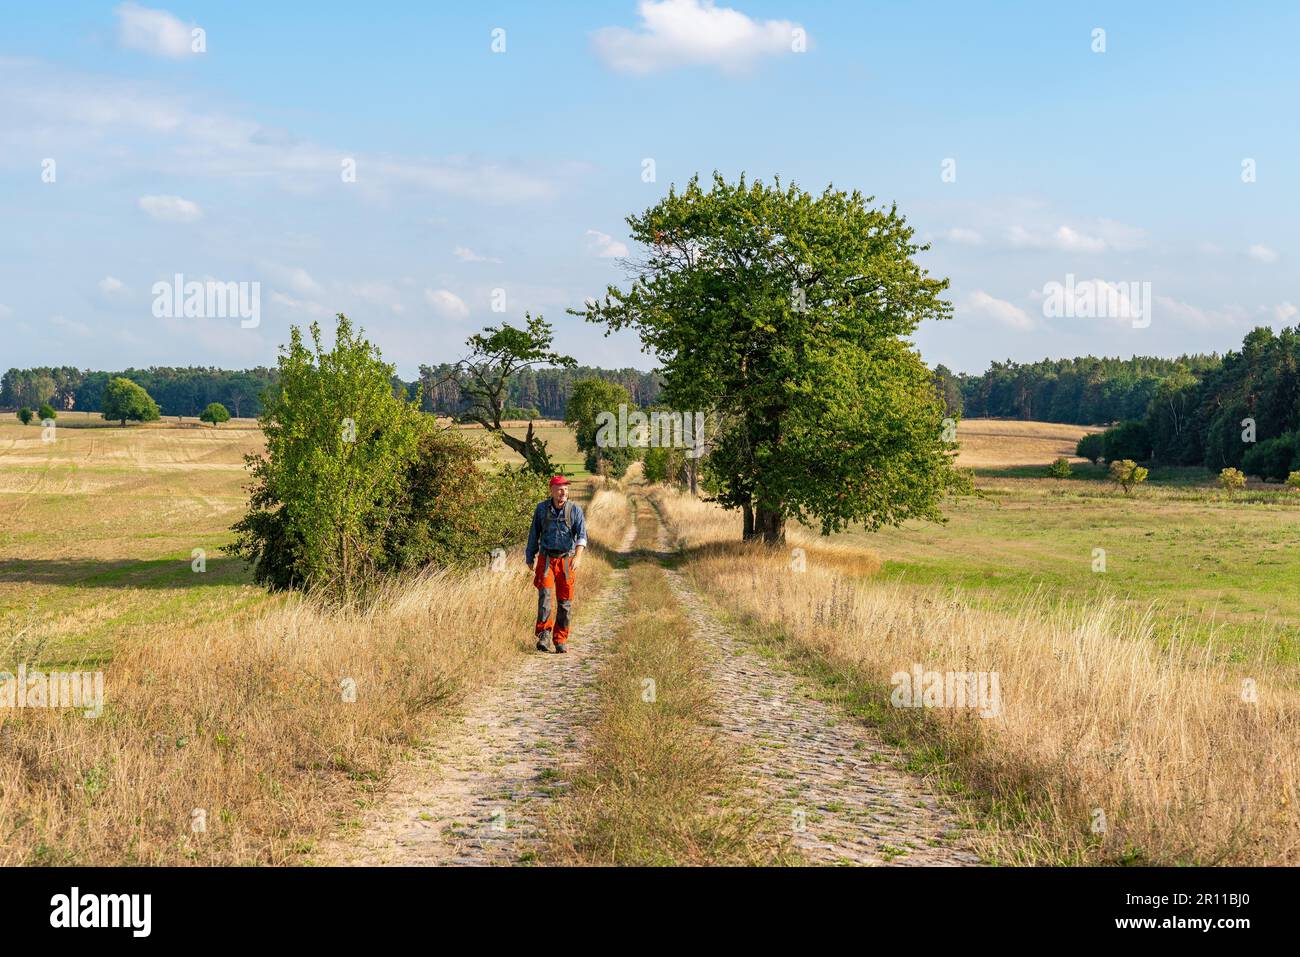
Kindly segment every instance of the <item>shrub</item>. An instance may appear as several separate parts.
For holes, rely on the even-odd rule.
[[[396,571],[433,564],[442,567],[465,567],[486,564],[494,549],[507,549],[524,538],[536,504],[547,496],[546,479],[525,469],[508,468],[497,474],[486,473],[476,465],[484,450],[455,431],[429,428],[420,437],[416,455],[406,472],[400,499],[394,503],[384,548],[386,569]]]
[[[158,405],[140,385],[126,378],[116,377],[109,381],[104,391],[102,401],[102,417],[107,420],[119,420],[124,427],[127,420],[142,421],[156,421],[161,417]]]
[[[17,415],[19,421],[24,425],[29,425],[34,416],[31,409],[24,407],[18,410]]]
[[[648,483],[665,483],[678,482],[685,467],[685,457],[684,450],[671,447],[661,446],[644,449],[644,476]]]
[[[418,411],[418,401],[395,395],[389,384],[394,368],[340,315],[333,350],[325,352],[316,323],[310,329],[314,348],[307,348],[297,327],[279,363],[280,390],[267,401],[260,421],[266,434],[266,455],[247,458],[254,476],[249,511],[234,527],[237,537],[231,551],[253,567],[255,580],[272,588],[309,588],[341,602],[363,597],[382,576],[431,564],[444,567],[486,564],[492,550],[523,540],[534,505],[546,495],[543,478],[511,469],[491,475],[475,465],[484,452],[479,446]]]
[[[1076,455],[1089,461],[1095,466],[1105,456],[1104,441],[1104,434],[1099,431],[1082,436],[1076,446]]]
[[[404,494],[402,483],[416,455],[425,419],[414,404],[394,395],[390,381],[394,368],[384,363],[378,351],[340,313],[333,350],[325,352],[318,323],[310,326],[313,349],[304,344],[300,329],[291,327],[290,342],[279,358],[280,387],[265,403],[260,420],[266,439],[266,455],[247,457],[252,477],[249,513],[233,527],[237,537],[231,551],[252,566],[255,580],[274,588],[303,587],[318,589],[335,598],[348,599],[362,592],[387,565],[383,545],[391,529],[394,507]]]
[[[1255,475],[1265,480],[1284,481],[1297,461],[1297,446],[1300,433],[1286,433],[1279,437],[1258,442],[1245,452],[1240,469],[1248,475]]]
[[[50,403],[46,402],[41,405],[36,416],[43,422],[49,420],[53,420],[57,418],[57,412]]]
[[[1217,479],[1219,486],[1225,490],[1230,496],[1246,486],[1246,475],[1236,468],[1228,467],[1221,470]]]
[[[1292,471],[1286,479],[1285,483],[1288,487],[1300,492],[1300,471]]]
[[[1122,488],[1125,494],[1129,495],[1134,487],[1148,479],[1148,469],[1138,465],[1131,459],[1111,461],[1109,472],[1110,478]]]
[[[1074,473],[1067,457],[1059,457],[1049,466],[1048,471],[1051,476],[1058,479],[1063,479],[1069,477]]]
[[[1124,460],[1144,461],[1149,459],[1151,454],[1151,443],[1149,433],[1145,425],[1138,421],[1128,421],[1117,424],[1102,433],[1104,458],[1109,462]]]
[[[215,402],[208,405],[199,416],[200,421],[210,423],[216,428],[219,424],[230,420],[231,416],[229,412],[223,404]]]

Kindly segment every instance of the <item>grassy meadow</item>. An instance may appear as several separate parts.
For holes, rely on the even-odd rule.
[[[1300,857],[1297,819],[1297,624],[1300,620],[1300,498],[1257,485],[1229,500],[1205,473],[1160,473],[1128,498],[1071,455],[1081,428],[1033,423],[968,421],[961,424],[962,464],[974,470],[978,495],[952,505],[947,523],[823,537],[792,525],[789,544],[807,552],[807,574],[790,575],[789,556],[739,546],[739,516],[661,490],[655,500],[687,553],[682,567],[775,653],[820,679],[826,692],[897,739],[918,769],[979,800],[989,857],[1007,862],[1295,863]],[[533,594],[524,574],[437,574],[402,582],[373,607],[340,615],[299,596],[268,596],[221,549],[245,503],[243,456],[262,447],[255,423],[240,419],[216,429],[185,419],[119,428],[92,415],[64,413],[53,443],[42,442],[42,428],[0,415],[0,670],[32,665],[105,670],[107,710],[94,721],[55,711],[0,713],[1,863],[289,863],[308,860],[314,840],[349,820],[399,759],[467,694],[530,650]],[[901,713],[888,707],[888,674],[913,662],[1002,672],[1008,717],[996,731],[963,715]],[[616,544],[629,520],[626,498],[591,481],[580,483],[597,542]],[[556,422],[541,425],[555,460],[581,466],[571,431]],[[586,565],[588,588],[597,589],[610,567],[597,550]],[[1045,466],[1060,454],[1073,458],[1075,477],[1045,478]],[[341,676],[361,688],[355,704],[339,702]],[[189,828],[194,808],[209,809],[204,835]],[[1096,807],[1112,822],[1104,835],[1088,829]],[[1106,573],[1093,572],[1093,548],[1106,549]],[[1242,701],[1244,679],[1258,683],[1258,702]],[[655,647],[632,642],[630,668]],[[196,547],[206,551],[206,572],[191,570]],[[514,460],[502,451],[483,463]]]
[[[463,697],[532,651],[535,592],[521,563],[509,562],[504,574],[485,569],[422,575],[396,582],[369,607],[339,611],[298,595],[271,596],[251,585],[243,566],[219,553],[245,503],[243,455],[261,447],[260,434],[250,421],[215,428],[173,420],[118,429],[93,416],[64,414],[52,443],[43,442],[40,427],[0,416],[0,605],[5,623],[0,669],[103,670],[104,714],[91,720],[67,709],[0,710],[0,864],[284,864],[309,862],[317,838],[352,823],[358,806],[382,786],[387,770],[450,716]],[[629,517],[625,500],[583,482],[575,494],[587,502],[592,541],[609,547],[621,540]],[[610,567],[597,548],[583,566],[588,587],[598,590]],[[191,570],[193,548],[206,549],[206,572]],[[204,812],[205,829],[193,828],[197,811]],[[342,692],[345,681],[356,691],[353,702]]]
[[[1190,630],[1233,660],[1247,660],[1259,654],[1293,664],[1300,661],[1300,498],[1289,490],[1257,484],[1230,499],[1204,470],[1152,470],[1152,477],[1127,498],[1105,477],[1106,469],[1076,458],[1072,451],[1084,428],[1044,423],[972,420],[960,423],[961,465],[974,469],[978,494],[948,507],[946,525],[916,522],[872,533],[857,531],[835,538],[872,548],[883,559],[882,577],[899,582],[953,588],[1005,609],[1015,607],[1031,596],[1079,607],[1105,599],[1135,610],[1153,610],[1157,634]],[[1059,456],[1070,457],[1075,475],[1061,480],[1046,477],[1045,465]],[[1105,550],[1105,572],[1094,571],[1094,551]]]

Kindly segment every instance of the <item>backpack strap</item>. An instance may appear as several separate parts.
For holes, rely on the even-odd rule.
[[[544,513],[544,524],[541,541],[544,541],[553,521],[553,511],[549,500],[543,503]],[[566,529],[572,532],[573,523],[572,516],[572,510],[573,502],[566,500],[563,510],[563,516]],[[539,542],[539,547],[542,547]]]

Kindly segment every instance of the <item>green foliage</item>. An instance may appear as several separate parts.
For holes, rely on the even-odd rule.
[[[945,411],[928,370],[906,340],[923,319],[947,317],[951,308],[940,296],[948,283],[930,277],[912,258],[923,249],[897,209],[873,209],[862,195],[829,189],[818,195],[761,181],[729,183],[716,173],[708,191],[696,179],[628,222],[633,237],[649,251],[641,273],[626,291],[610,286],[605,299],[576,314],[614,329],[635,328],[662,364],[667,402],[675,409],[707,411],[720,427],[703,466],[723,506],[744,510],[746,532],[780,542],[786,518],[817,521],[827,533],[859,521],[873,528],[914,518],[940,519],[939,504],[945,494],[969,488],[968,480],[955,470],[941,432]]]
[[[199,417],[201,421],[211,423],[215,427],[222,423],[230,420],[231,416],[229,412],[223,404],[213,402],[209,404],[203,411]]]
[[[1297,470],[1290,473],[1287,477],[1285,483],[1288,487],[1297,491],[1300,491],[1300,470]]]
[[[47,402],[41,405],[37,413],[37,417],[43,422],[47,420],[52,420],[57,419],[57,411]]]
[[[110,380],[103,393],[102,414],[106,420],[119,420],[123,426],[127,420],[140,421],[157,421],[160,417],[159,407],[144,389],[131,380],[119,377]]]
[[[34,416],[34,415],[31,409],[25,407],[18,409],[17,416],[21,424],[26,425],[30,424]]]
[[[294,326],[279,359],[280,389],[269,398],[260,420],[266,439],[266,454],[247,458],[253,478],[249,513],[233,527],[237,535],[232,551],[251,565],[257,580],[273,587],[309,587],[342,599],[351,598],[392,564],[384,548],[405,493],[404,478],[414,462],[427,421],[414,404],[394,396],[390,381],[392,367],[384,363],[379,353],[340,313],[332,350],[323,348],[319,324],[310,325],[311,347],[304,343],[301,330]]]
[[[681,478],[686,462],[685,450],[668,447],[651,447],[644,450],[643,459],[643,474],[648,483],[677,483]]]
[[[1081,437],[1076,445],[1076,455],[1086,459],[1096,466],[1105,456],[1105,445],[1104,434],[1099,432],[1092,432]]]
[[[1035,363],[995,362],[981,375],[960,375],[959,379],[966,417],[1012,418],[1082,424],[1105,424],[1145,416],[1162,383],[1184,377],[1194,383],[1201,375],[1218,366],[1219,356],[1190,355],[1173,359],[1139,356],[1129,359],[1086,357],[1040,361]]]
[[[1300,465],[1300,433],[1289,432],[1277,437],[1258,442],[1246,451],[1242,459],[1242,471],[1249,475],[1255,475],[1265,480],[1281,482],[1285,480],[1295,465]]]
[[[420,437],[417,454],[407,470],[384,548],[391,569],[416,568],[430,564],[442,567],[460,567],[485,564],[494,549],[506,549],[520,540],[522,530],[527,530],[536,503],[547,495],[546,480],[528,470],[508,468],[497,474],[486,473],[475,464],[484,449],[455,430],[429,429]]]
[[[476,422],[525,459],[526,467],[536,474],[549,476],[556,471],[547,451],[547,443],[535,435],[531,420],[525,437],[520,439],[506,432],[503,424],[511,379],[522,371],[543,363],[570,368],[576,365],[576,360],[553,351],[553,330],[541,315],[534,317],[525,313],[525,328],[520,329],[503,322],[500,327],[489,327],[467,339],[471,354],[456,366],[456,380],[463,399],[468,405],[463,417],[469,421]]]
[[[533,407],[523,408],[506,405],[503,409],[502,414],[503,420],[525,420],[536,419],[540,417],[540,411]]]
[[[1067,457],[1059,457],[1049,466],[1048,471],[1051,476],[1058,479],[1068,478],[1073,474],[1073,470]]]
[[[1235,468],[1229,467],[1221,470],[1217,479],[1219,486],[1227,492],[1230,496],[1246,486],[1246,474]]]
[[[641,450],[608,442],[602,445],[600,439],[600,425],[602,413],[617,417],[620,405],[636,409],[629,392],[619,384],[598,379],[586,379],[576,383],[565,409],[564,421],[574,428],[578,449],[584,453],[585,467],[592,473],[621,478],[633,462],[640,456]]]
[[[1126,459],[1145,461],[1151,458],[1151,444],[1149,434],[1144,423],[1137,421],[1121,422],[1102,433],[1104,458],[1109,462]]]
[[[1111,480],[1121,487],[1126,495],[1131,494],[1133,488],[1145,481],[1148,476],[1148,469],[1138,465],[1132,459],[1112,460],[1109,467],[1109,473]]]
[[[261,421],[266,437],[266,455],[247,457],[253,476],[249,513],[234,526],[237,538],[231,551],[252,565],[256,580],[273,588],[310,588],[341,601],[358,598],[382,576],[431,564],[447,567],[487,563],[493,549],[517,543],[537,501],[545,496],[544,483],[535,475],[510,468],[493,476],[475,466],[484,450],[455,431],[440,429],[432,418],[419,412],[419,398],[391,388],[393,369],[343,314],[339,316],[332,350],[323,348],[319,326],[312,324],[310,347],[295,327],[279,361],[279,389],[269,397]]]

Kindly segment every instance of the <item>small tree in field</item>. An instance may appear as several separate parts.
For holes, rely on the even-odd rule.
[[[248,514],[235,525],[236,539],[231,551],[253,566],[255,580],[274,588],[308,588],[342,602],[363,597],[380,575],[429,564],[454,565],[486,562],[491,549],[515,544],[545,486],[527,472],[509,469],[494,475],[475,466],[484,450],[450,430],[439,430],[433,418],[419,413],[419,396],[396,395],[391,386],[392,368],[344,315],[339,315],[333,348],[324,349],[318,324],[310,326],[311,346],[294,327],[279,360],[279,391],[269,398],[259,419],[266,438],[266,454],[246,456],[253,478]]]
[[[223,404],[214,402],[209,404],[203,411],[200,416],[200,421],[210,423],[215,427],[218,427],[220,423],[225,422],[230,420],[231,416],[229,412]]]
[[[1130,495],[1134,487],[1145,481],[1148,476],[1148,469],[1138,465],[1131,459],[1124,459],[1111,462],[1109,470],[1110,478],[1121,487],[1126,495]]]
[[[156,421],[161,417],[158,405],[140,385],[126,378],[118,377],[111,380],[105,388],[102,401],[102,415],[107,420],[119,420],[124,427],[127,420],[140,421]]]
[[[1067,457],[1059,457],[1050,465],[1048,470],[1050,475],[1055,478],[1060,479],[1068,478],[1074,473]]]
[[[421,432],[418,405],[395,397],[390,382],[393,370],[343,315],[339,313],[333,348],[325,350],[317,322],[310,326],[311,344],[304,343],[301,330],[294,326],[279,359],[280,387],[267,403],[259,420],[266,438],[266,455],[245,457],[253,477],[249,514],[233,527],[238,535],[232,551],[253,566],[255,578],[274,587],[310,587],[345,600],[357,594],[383,565],[383,542],[395,512],[393,505],[404,495],[403,478],[415,459]]]
[[[1076,455],[1089,461],[1095,466],[1104,456],[1104,446],[1105,440],[1102,432],[1087,433],[1078,440],[1076,447]]]
[[[24,407],[18,410],[17,417],[21,424],[26,425],[30,424],[34,416],[31,409]]]
[[[57,413],[50,403],[46,402],[41,405],[36,416],[42,421],[57,419]]]
[[[1221,470],[1217,480],[1220,487],[1231,497],[1238,491],[1244,488],[1246,484],[1246,475],[1237,468],[1228,467]]]
[[[613,444],[602,446],[598,441],[598,418],[603,412],[617,415],[619,405],[635,407],[630,393],[622,385],[599,379],[584,379],[575,384],[565,409],[565,422],[575,429],[576,444],[585,457],[585,465],[588,471],[621,479],[631,464],[639,457],[640,449]]]
[[[1300,492],[1300,470],[1290,472],[1284,484],[1293,490],[1293,491]]]

